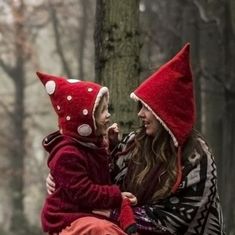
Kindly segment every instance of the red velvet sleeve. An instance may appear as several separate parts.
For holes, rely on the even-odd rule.
[[[88,168],[86,156],[79,154],[71,148],[67,147],[62,150],[59,150],[53,158],[51,164],[51,172],[55,180],[57,187],[61,187],[66,193],[66,194],[73,203],[78,203],[84,207],[88,209],[108,209],[118,207],[121,205],[122,198],[120,188],[116,185],[103,185],[95,184],[89,177],[88,170],[93,170]],[[102,171],[102,169],[99,170]]]

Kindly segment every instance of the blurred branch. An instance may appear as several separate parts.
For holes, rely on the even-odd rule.
[[[219,27],[221,24],[221,20],[219,18],[214,16],[215,17],[209,18],[204,7],[199,1],[200,0],[193,0],[193,2],[197,8],[201,19],[203,21],[206,23],[215,22],[218,27],[219,28],[221,27]]]
[[[42,17],[42,15],[39,15],[47,12],[47,8],[45,4],[41,4],[43,5],[35,6],[34,6],[30,13],[27,16],[26,22],[24,23],[28,26],[26,27],[32,28],[33,26],[33,28],[38,30],[46,26],[50,21],[50,18],[47,13],[45,16],[45,13]]]
[[[202,3],[201,5],[198,0],[193,0],[193,2],[198,9],[199,13],[199,14],[201,18],[204,22],[208,23],[210,20],[207,16],[206,12],[203,6],[202,7]]]
[[[13,79],[14,70],[11,66],[7,65],[0,57],[0,65],[6,74],[12,79]]]
[[[65,72],[70,79],[72,77],[72,73],[71,72],[68,64],[66,60],[62,45],[61,40],[61,36],[59,32],[59,22],[57,16],[56,11],[50,1],[48,1],[49,9],[52,22],[53,30],[54,30],[55,38],[56,47],[61,60],[62,64],[64,68]]]
[[[0,107],[2,107],[4,111],[5,111],[8,116],[10,116],[10,118],[13,118],[13,112],[10,111],[9,107],[2,102],[0,100]]]

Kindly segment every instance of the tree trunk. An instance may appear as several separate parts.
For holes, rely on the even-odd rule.
[[[224,61],[223,47],[220,42],[221,40],[216,23],[217,22],[209,22],[201,25],[201,41],[200,45],[201,51],[201,55],[200,68],[202,76],[202,100],[203,98],[202,107],[202,130],[209,142],[215,154],[218,165],[222,157],[222,149],[221,145],[222,141],[222,123],[224,108],[224,89],[221,83],[223,80],[223,59]]]
[[[235,166],[235,126],[234,122],[235,118],[235,109],[234,111],[235,103],[235,94],[234,97],[229,99],[231,100],[227,103],[224,117],[223,140],[223,157],[221,169],[221,181],[222,181],[220,186],[222,190],[221,196],[225,221],[225,226],[226,224],[227,231],[234,231],[235,227],[234,223],[235,217],[234,203],[235,199],[235,191],[234,187],[235,171],[234,172]]]
[[[12,194],[12,202],[13,212],[11,220],[11,231],[15,234],[23,234],[25,227],[23,227],[27,225],[24,213],[24,158],[26,153],[25,146],[25,137],[24,118],[25,114],[24,103],[24,72],[23,63],[18,64],[18,69],[15,70],[15,87],[14,110],[12,128],[12,143],[12,148],[10,149],[11,159],[11,167],[12,173],[10,181],[11,190]]]
[[[135,104],[129,97],[130,93],[138,86],[139,76],[139,53],[140,49],[139,38],[139,0],[97,0],[96,13],[95,44],[95,62],[96,80],[97,82],[109,87],[110,91],[111,112],[113,113],[113,121],[118,122],[124,132],[130,131],[136,123],[136,115]]]

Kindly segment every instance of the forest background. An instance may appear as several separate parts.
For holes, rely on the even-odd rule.
[[[234,185],[235,171],[235,1],[229,0],[75,0],[0,0],[0,7],[0,131],[0,235],[41,235],[40,220],[40,210],[46,193],[45,181],[48,171],[46,164],[47,156],[41,146],[42,138],[52,131],[56,130],[56,117],[45,91],[35,75],[35,71],[40,70],[45,72],[77,79],[96,81],[110,87],[112,120],[119,123],[123,134],[134,129],[138,124],[135,103],[129,99],[129,94],[142,81],[169,59],[187,42],[191,42],[191,57],[194,74],[197,100],[197,127],[206,137],[215,154],[218,171],[218,183],[225,221],[227,234],[235,234],[235,189]]]

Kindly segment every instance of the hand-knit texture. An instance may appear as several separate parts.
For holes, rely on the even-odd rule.
[[[47,197],[41,214],[42,225],[45,232],[59,232],[65,227],[70,225],[74,220],[87,215],[91,215],[92,210],[97,209],[106,209],[120,207],[122,200],[121,193],[118,186],[111,185],[108,163],[108,156],[104,147],[91,148],[81,145],[76,139],[66,136],[61,135],[57,132],[47,137],[43,143],[46,150],[50,152],[50,155],[48,161],[48,165],[56,184],[56,188],[55,192]]]
[[[151,110],[156,117],[171,135],[176,146],[180,145],[182,146],[190,134],[192,130],[195,120],[195,103],[194,98],[192,74],[190,66],[190,45],[186,44],[178,54],[177,54],[168,62],[161,67],[138,87],[131,95],[131,97],[142,102],[144,104]]]
[[[58,117],[58,123],[61,134],[72,136],[78,139],[82,139],[87,142],[92,142],[96,141],[96,136],[95,132],[96,128],[96,124],[94,114],[95,110],[98,105],[101,98],[104,94],[108,94],[108,89],[105,87],[101,87],[100,85],[93,82],[85,81],[81,81],[74,79],[66,79],[63,77],[58,77],[53,75],[37,72],[37,74],[44,86],[47,92],[50,97],[52,105]]]

